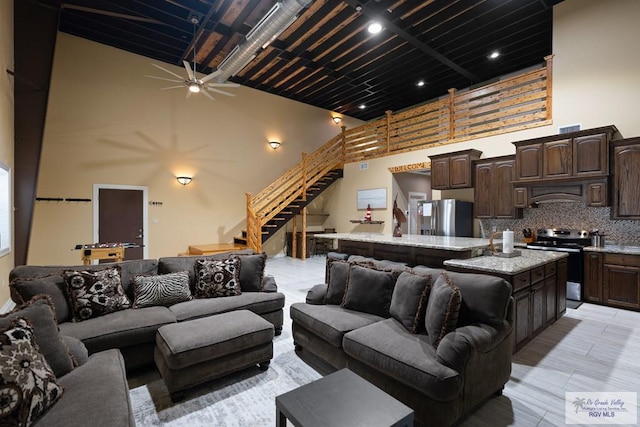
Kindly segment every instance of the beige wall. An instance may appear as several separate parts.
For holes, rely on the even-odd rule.
[[[14,151],[13,147],[14,135],[14,78],[4,70],[14,70],[13,25],[13,1],[0,1],[0,8],[0,162],[13,168]],[[0,257],[0,307],[9,299],[8,279],[9,273],[14,264],[14,254],[11,252],[4,256]]]
[[[162,207],[149,206],[148,257],[172,256],[185,251],[189,245],[232,241],[244,228],[245,208],[245,192],[256,193],[299,161],[303,151],[311,152],[341,131],[332,121],[330,112],[245,87],[229,90],[238,95],[234,98],[214,94],[215,103],[197,94],[186,99],[186,89],[160,90],[172,83],[143,77],[149,75],[168,77],[151,65],[153,60],[61,33],[56,45],[37,196],[56,198],[92,198],[93,183],[148,186],[149,201],[162,201]],[[80,252],[70,250],[77,244],[93,242],[92,203],[37,202],[28,260],[29,264],[77,264],[80,260]],[[187,186],[178,185],[175,175],[193,175],[193,182]],[[274,151],[266,143],[273,138],[282,141],[281,147]],[[362,122],[346,117],[343,123],[351,128]],[[184,74],[184,68],[161,64],[179,74]],[[282,249],[282,243],[271,243],[271,251]]]
[[[640,2],[636,0],[616,0],[604,2],[596,0],[566,0],[554,8],[553,125],[508,134],[449,145],[368,161],[368,170],[359,170],[360,162],[345,166],[345,177],[330,204],[331,215],[327,223],[341,232],[392,232],[392,218],[391,209],[375,211],[375,218],[386,221],[384,226],[366,225],[353,225],[348,220],[363,217],[363,212],[355,209],[355,198],[357,189],[383,187],[388,189],[390,199],[393,189],[392,179],[389,167],[428,161],[429,155],[473,148],[483,151],[483,158],[515,153],[515,148],[511,142],[541,136],[556,134],[559,126],[581,123],[583,129],[615,124],[625,137],[640,136],[640,121],[636,112],[640,93],[640,49],[632,49],[640,39],[640,28],[635,21],[640,14]],[[473,192],[461,190],[444,192],[433,191],[434,198],[456,197],[465,200],[473,200]]]

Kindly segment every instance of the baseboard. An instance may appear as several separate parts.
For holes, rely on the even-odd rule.
[[[14,309],[16,305],[15,302],[10,299],[8,301],[7,300],[1,308],[0,306],[0,314],[4,314],[9,312]]]

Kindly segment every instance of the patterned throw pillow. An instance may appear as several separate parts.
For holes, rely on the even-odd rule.
[[[0,331],[0,425],[31,426],[61,397],[63,390],[58,384],[55,375],[42,355],[39,353],[32,328],[27,320],[23,318],[17,318],[6,328]]]
[[[113,312],[129,308],[131,304],[126,296],[122,284],[119,266],[105,269],[92,271],[79,271],[69,270],[62,272],[67,286],[67,292],[70,299],[69,304],[72,310],[72,321],[77,322],[97,317]]]
[[[459,289],[452,281],[446,273],[442,272],[433,285],[430,293],[426,312],[425,325],[430,341],[436,349],[444,336],[456,328],[462,300],[461,294]]]
[[[220,297],[240,295],[242,293],[239,280],[240,260],[237,256],[223,260],[216,260],[200,259],[195,261],[195,271],[196,281],[194,294],[196,298],[203,298]]]
[[[191,300],[193,298],[189,286],[189,273],[186,271],[153,276],[136,276],[133,281],[134,293],[134,297],[133,308],[140,308],[154,306],[169,306],[177,303]]]

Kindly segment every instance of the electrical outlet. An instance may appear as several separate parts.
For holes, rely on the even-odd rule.
[[[494,225],[492,227],[492,232],[496,232],[497,231],[497,227],[498,226]]]

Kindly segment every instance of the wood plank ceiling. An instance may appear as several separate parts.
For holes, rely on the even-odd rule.
[[[300,13],[296,21],[230,80],[243,85],[365,120],[381,117],[386,110],[397,111],[445,95],[450,88],[460,89],[489,81],[503,75],[542,63],[544,56],[552,54],[552,6],[563,0],[315,0]],[[171,64],[182,66],[182,60],[193,61],[193,46],[196,45],[198,71],[211,73],[277,1],[271,0],[29,0],[37,7],[44,5],[60,9],[59,30]],[[371,35],[366,28],[375,19],[382,24],[383,31]],[[501,52],[497,59],[488,58],[493,51]],[[194,16],[199,20],[195,28],[191,21]]]

